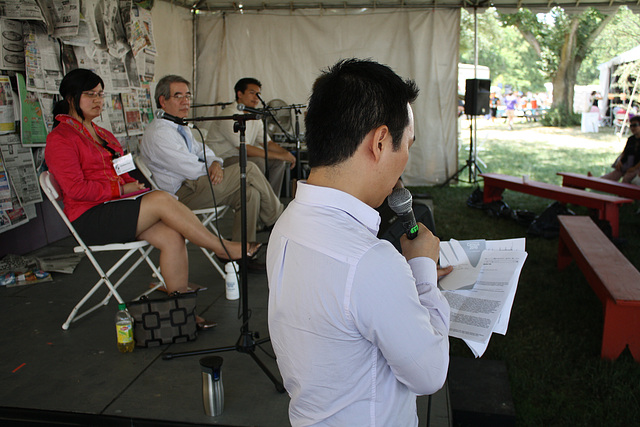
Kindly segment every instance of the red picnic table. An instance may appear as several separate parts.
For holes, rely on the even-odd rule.
[[[610,222],[613,237],[619,237],[619,208],[622,203],[633,203],[632,199],[591,192],[584,190],[535,181],[525,180],[521,177],[516,177],[507,175],[491,173],[480,173],[484,180],[484,192],[483,199],[484,203],[501,200],[503,191],[507,189],[559,201],[561,203],[568,203],[598,210],[599,218]]]
[[[623,183],[602,178],[567,172],[559,172],[556,174],[563,177],[562,186],[583,189],[587,188],[612,194],[631,199],[640,200],[640,186],[628,183]]]

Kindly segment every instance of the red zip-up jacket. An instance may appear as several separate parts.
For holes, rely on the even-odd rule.
[[[45,152],[45,162],[61,188],[65,214],[72,222],[89,209],[104,202],[121,197],[121,185],[135,180],[126,173],[118,176],[113,166],[111,153],[96,141],[92,137],[80,122],[67,115],[59,115],[55,118],[60,122],[47,137]],[[97,125],[92,124],[98,136],[106,142],[116,153],[123,154],[123,149],[113,134]]]

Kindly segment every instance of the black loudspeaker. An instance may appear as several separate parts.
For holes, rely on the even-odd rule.
[[[490,110],[489,107],[490,101],[490,87],[491,81],[487,79],[466,79],[465,100],[465,114],[473,116],[476,115],[484,115],[489,114]]]

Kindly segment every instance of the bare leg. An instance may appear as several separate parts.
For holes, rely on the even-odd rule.
[[[622,181],[624,183],[631,183],[631,182],[638,174],[637,170],[633,170],[629,171],[628,169],[628,171],[624,173]]]
[[[188,283],[188,257],[184,237],[178,232],[170,228],[162,222],[158,222],[141,233],[138,237],[147,241],[153,246],[160,250],[160,268],[164,277],[168,293],[177,291],[183,293],[187,291]]]
[[[155,191],[146,195],[142,198],[138,220],[137,231],[138,237],[143,238],[141,234],[160,221],[165,225],[193,243],[199,246],[213,251],[219,256],[226,258],[227,256],[219,237],[213,234],[203,226],[199,219],[193,214],[191,210],[168,193],[161,191]],[[241,243],[224,240],[224,244],[229,252],[229,256],[233,259],[237,259],[242,256]]]
[[[179,232],[171,228],[162,221],[158,221],[140,233],[137,238],[146,240],[153,246],[160,250],[160,268],[164,277],[167,291],[169,294],[176,292],[184,293],[188,291],[188,255],[183,235]],[[201,324],[206,323],[206,320],[196,314],[196,323]],[[139,229],[140,227],[140,216],[142,216],[142,204],[139,219]]]
[[[619,181],[622,176],[623,176],[622,172],[616,169],[614,169],[614,170],[606,174],[601,176],[601,178],[602,178],[615,181]]]

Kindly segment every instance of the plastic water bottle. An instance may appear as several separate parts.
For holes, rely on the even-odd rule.
[[[225,264],[226,299],[230,300],[236,300],[239,298],[239,294],[238,279],[236,273],[238,270],[238,264],[235,262],[229,262]]]
[[[120,352],[124,353],[133,351],[135,344],[133,336],[133,319],[126,308],[126,304],[119,304],[115,319],[116,323],[117,339],[117,347]]]

